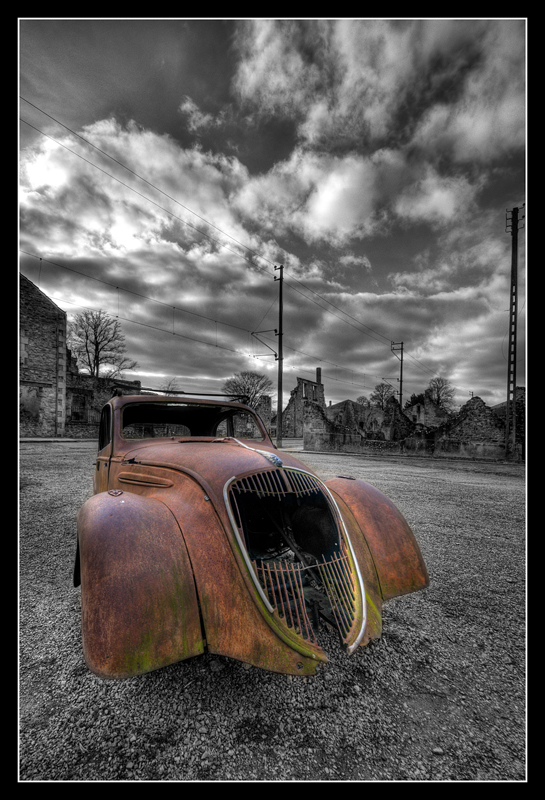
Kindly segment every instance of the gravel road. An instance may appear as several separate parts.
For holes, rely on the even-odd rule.
[[[395,501],[416,534],[430,574],[430,589],[391,601],[384,606],[383,638],[347,657],[337,649],[335,637],[324,630],[322,643],[331,660],[312,678],[296,678],[264,672],[224,657],[206,655],[127,681],[105,682],[87,670],[80,645],[80,593],[72,585],[77,510],[90,495],[96,444],[90,442],[22,443],[20,447],[20,483],[19,782],[140,781],[440,781],[526,781],[525,532],[525,479],[524,466],[301,453],[301,458],[323,478],[345,473],[366,479]]]

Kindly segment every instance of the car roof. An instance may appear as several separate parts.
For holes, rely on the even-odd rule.
[[[203,395],[175,395],[124,395],[113,397],[110,401],[114,408],[118,409],[125,405],[135,403],[165,403],[174,404],[178,403],[183,404],[203,404],[229,406],[246,410],[254,413],[250,407],[242,403],[231,400],[221,399]]]

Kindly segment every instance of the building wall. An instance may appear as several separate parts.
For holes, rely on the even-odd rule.
[[[66,313],[59,308],[27,278],[21,274],[20,279],[20,420],[21,436],[63,436],[66,411],[66,371],[67,363],[66,340]]]
[[[426,396],[424,403],[418,403],[405,409],[404,413],[415,423],[423,426],[427,428],[435,428],[445,423],[449,417],[449,413],[440,407]]]
[[[349,400],[327,407],[325,412],[328,419],[336,424],[346,427],[359,434],[365,439],[380,441],[392,441],[404,438],[412,433],[415,429],[415,423],[400,409],[398,401],[392,397],[383,409],[371,406],[364,406],[359,403]]]
[[[271,431],[272,409],[272,401],[270,395],[266,395],[260,398],[258,405],[256,409],[257,413],[266,427],[267,431]]]
[[[66,344],[67,319],[65,313],[33,283],[24,276],[20,275],[20,436],[24,438],[33,437],[62,437],[94,439],[98,437],[98,425],[101,407],[112,397],[112,380],[105,378],[97,379],[79,372],[76,362]],[[124,392],[140,393],[140,382],[124,382]]]
[[[316,372],[316,381],[312,381],[298,377],[296,387],[292,390],[288,404],[282,413],[282,435],[287,438],[299,438],[303,437],[304,425],[304,409],[307,402],[315,403],[325,410],[325,405],[324,388],[321,382],[321,370],[318,368]]]
[[[306,407],[304,442],[304,450],[348,452],[367,454],[397,454],[427,456],[437,458],[465,458],[491,460],[503,460],[505,456],[505,423],[500,414],[475,397],[462,407],[459,413],[435,430],[427,429],[410,421],[405,415],[400,413],[397,401],[388,404],[382,420],[383,436],[368,436],[371,417],[364,417],[365,430],[360,426],[361,416],[357,425],[351,424],[346,404],[336,404],[344,407],[343,416],[339,417],[339,409],[330,413],[331,407],[325,413],[309,403]],[[524,458],[524,449],[519,445],[519,458]],[[525,416],[522,407],[519,416]]]
[[[516,387],[515,399],[516,405],[516,441],[522,453],[524,453],[525,449],[526,419],[526,391],[525,387]],[[502,420],[505,426],[507,406],[505,402],[491,408],[496,416]]]

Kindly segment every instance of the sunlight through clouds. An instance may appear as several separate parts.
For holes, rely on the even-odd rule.
[[[110,310],[123,299],[127,342],[143,374],[179,375],[199,386],[205,373],[211,382],[252,363],[272,371],[255,360],[250,334],[262,320],[272,330],[278,326],[278,286],[274,266],[284,265],[285,368],[312,371],[325,359],[352,372],[375,374],[396,369],[389,343],[399,340],[425,361],[426,369],[414,362],[406,374],[407,392],[424,391],[432,370],[468,383],[488,403],[501,402],[505,393],[503,344],[507,322],[511,239],[505,230],[505,210],[523,205],[525,194],[525,20],[264,20],[143,20],[111,27],[109,20],[42,20],[22,21],[20,205],[21,271],[56,297],[84,299],[77,287],[78,269],[99,285],[87,297]],[[346,398],[353,389],[330,378],[325,395],[335,403]],[[525,291],[525,241],[520,235],[520,287]],[[521,298],[519,327],[522,359],[524,355],[525,304]],[[66,101],[55,87],[69,87]],[[460,402],[468,388],[459,386]]]

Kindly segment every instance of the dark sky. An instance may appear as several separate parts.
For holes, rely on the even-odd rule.
[[[525,201],[525,20],[227,20],[139,19],[102,20],[20,19],[20,269],[71,316],[84,308],[101,309],[121,319],[129,356],[139,362],[139,370],[125,376],[156,387],[172,378],[187,391],[218,391],[226,377],[249,368],[276,378],[275,358],[250,334],[278,327],[278,285],[274,265],[284,264],[284,402],[297,377],[312,377],[320,366],[328,403],[370,394],[383,379],[398,389],[399,363],[390,343],[404,342],[404,398],[424,390],[433,376],[448,378],[461,405],[474,393],[491,405],[505,400],[511,238],[505,231],[506,211]],[[525,248],[521,233],[517,383],[525,386]],[[259,336],[276,349],[274,332]]]

